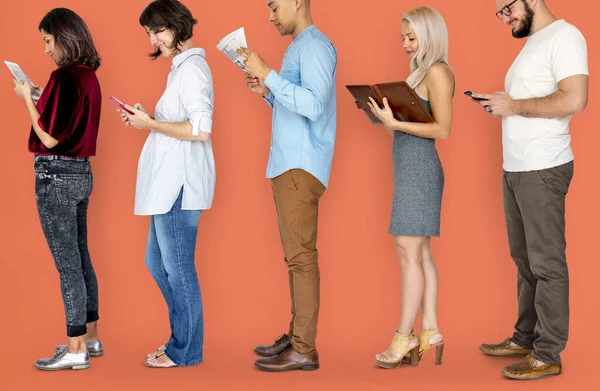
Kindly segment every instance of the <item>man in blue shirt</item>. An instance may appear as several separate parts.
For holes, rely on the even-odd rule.
[[[271,147],[266,175],[271,181],[278,217],[279,228],[286,262],[288,266],[292,308],[292,317],[288,333],[284,334],[271,345],[256,347],[255,352],[268,358],[258,359],[255,365],[260,369],[279,372],[298,369],[311,370],[318,369],[319,361],[315,343],[319,308],[320,278],[316,245],[318,220],[318,203],[328,184],[333,156],[336,130],[336,83],[337,53],[331,41],[313,25],[310,9],[310,0],[267,0],[271,20],[282,36],[291,35],[292,41],[287,50],[279,73],[269,67],[258,54],[245,48],[237,52],[245,58],[247,86],[251,91],[261,95],[273,110]]]

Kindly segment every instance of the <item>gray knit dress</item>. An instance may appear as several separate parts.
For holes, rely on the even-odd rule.
[[[394,188],[393,200],[389,233],[396,236],[440,236],[440,217],[442,196],[444,184],[444,172],[435,145],[435,140],[416,136],[395,130],[393,146]],[[426,109],[431,113],[430,102],[420,98]]]

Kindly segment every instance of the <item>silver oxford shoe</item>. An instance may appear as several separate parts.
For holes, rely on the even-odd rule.
[[[90,356],[88,352],[78,353],[68,353],[67,349],[65,348],[56,351],[53,357],[39,360],[36,361],[36,367],[41,370],[52,371],[67,369],[79,370],[90,368]]]
[[[97,341],[90,341],[86,342],[86,346],[90,356],[93,357],[98,357],[103,355],[103,346],[101,341],[99,340],[95,340]],[[63,344],[61,345],[56,346],[55,351],[57,352],[61,349],[67,349],[67,344]]]

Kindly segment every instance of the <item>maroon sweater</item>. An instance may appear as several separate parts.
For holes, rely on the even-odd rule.
[[[36,106],[41,115],[38,122],[41,129],[57,140],[58,144],[54,147],[49,149],[44,146],[32,128],[29,140],[29,151],[35,154],[44,155],[56,155],[74,157],[87,157],[95,155],[101,108],[101,89],[94,70],[87,66],[70,66],[56,69],[52,74]]]

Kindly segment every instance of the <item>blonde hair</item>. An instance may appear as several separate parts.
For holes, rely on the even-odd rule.
[[[410,63],[411,73],[406,82],[414,89],[422,82],[427,72],[431,66],[437,63],[441,63],[450,67],[448,60],[448,30],[444,19],[440,13],[433,8],[426,6],[422,6],[408,12],[403,15],[402,22],[406,21],[410,23],[419,43],[419,47]]]

